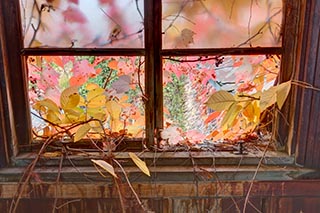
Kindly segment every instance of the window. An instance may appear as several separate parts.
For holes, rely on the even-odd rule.
[[[12,129],[19,145],[28,144],[31,137],[25,130],[30,129],[29,106],[27,96],[26,73],[19,71],[25,66],[23,61],[33,61],[32,56],[41,56],[46,59],[52,56],[92,56],[107,57],[108,62],[112,61],[114,57],[144,57],[145,83],[144,87],[145,103],[145,136],[148,146],[153,146],[155,137],[160,137],[159,130],[164,129],[164,121],[180,123],[182,129],[184,118],[173,118],[170,100],[166,99],[167,91],[171,89],[166,77],[177,78],[176,73],[170,73],[170,67],[184,67],[178,63],[190,65],[196,58],[199,63],[195,63],[191,66],[199,67],[204,66],[212,66],[219,67],[221,63],[242,63],[253,60],[256,56],[259,65],[268,59],[267,64],[273,67],[279,66],[279,59],[282,52],[280,31],[281,13],[281,1],[276,5],[268,5],[266,1],[259,2],[249,1],[244,1],[244,8],[233,1],[220,2],[202,1],[167,1],[158,2],[140,1],[136,6],[134,1],[128,1],[135,5],[138,19],[145,18],[143,27],[138,23],[136,28],[126,34],[121,29],[119,33],[118,22],[104,10],[100,8],[100,16],[108,20],[109,24],[114,26],[113,33],[104,35],[105,31],[93,32],[94,35],[72,34],[78,30],[75,23],[84,22],[86,16],[80,16],[78,11],[82,1],[69,1],[68,5],[64,5],[64,18],[59,17],[59,21],[71,23],[72,30],[68,33],[68,37],[58,37],[57,43],[49,39],[48,43],[43,42],[51,36],[46,30],[41,39],[39,24],[39,17],[31,20],[29,27],[16,25],[2,37],[2,44],[7,55],[3,57],[7,66],[8,86],[10,90],[10,100],[13,101],[11,112],[15,124]],[[59,12],[55,7],[55,1],[45,1],[31,10],[39,14],[49,14]],[[11,8],[17,16],[12,15],[3,18],[3,24],[16,23],[20,18],[16,12],[18,7],[18,1],[12,3],[2,3],[2,9]],[[262,15],[263,20],[253,18],[256,10],[268,11]],[[202,36],[199,29],[208,29],[209,40]],[[10,36],[22,42],[9,45]],[[185,88],[190,79],[182,77],[179,83],[183,83]],[[135,34],[136,41],[131,42],[131,32]],[[24,30],[25,36],[23,42],[20,29]],[[96,1],[108,6],[109,1]],[[249,8],[249,12],[236,12],[237,8],[244,11]],[[8,69],[18,71],[16,75],[10,73]],[[267,5],[269,10],[262,9],[262,5]],[[212,79],[212,74],[206,83],[210,84]],[[230,11],[226,14],[218,14],[222,11]],[[117,42],[122,36],[125,42]],[[215,37],[224,40],[217,43]],[[202,73],[193,74],[194,79]],[[54,34],[62,33],[53,29]],[[213,58],[212,63],[206,58]],[[35,7],[23,4],[24,7]],[[115,46],[109,47],[108,42]],[[102,48],[96,46],[102,43]],[[227,23],[230,28],[224,27]],[[127,43],[129,46],[121,47]],[[213,12],[205,12],[212,9]],[[189,69],[184,71],[190,73]],[[97,24],[93,19],[92,23]],[[90,41],[87,47],[87,40]],[[33,48],[44,45],[40,48]],[[62,32],[65,27],[61,27]],[[188,125],[192,124],[188,120]]]

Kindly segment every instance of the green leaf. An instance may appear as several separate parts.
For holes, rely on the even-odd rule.
[[[74,136],[74,142],[76,142],[80,140],[84,137],[85,137],[88,132],[90,131],[91,127],[88,123],[84,124],[76,131],[76,132]]]
[[[235,103],[236,101],[232,94],[231,94],[226,91],[222,90],[213,94],[206,103],[207,106],[216,111],[222,111],[228,109],[231,105]]]
[[[95,160],[91,159],[91,161],[102,168],[110,174],[116,178],[118,178],[116,174],[115,173],[113,166],[106,162],[107,161],[101,160]]]
[[[223,130],[225,130],[231,126],[236,117],[240,114],[239,113],[243,108],[243,107],[235,103],[233,103],[227,111],[227,112],[224,117],[221,124]]]
[[[276,101],[279,108],[280,109],[281,109],[290,91],[291,87],[291,81],[286,81],[288,82],[281,83],[281,84],[277,86],[277,96]]]
[[[130,152],[128,153],[130,157],[133,161],[143,173],[150,177],[150,173],[148,167],[147,167],[145,162],[140,159],[135,153]]]

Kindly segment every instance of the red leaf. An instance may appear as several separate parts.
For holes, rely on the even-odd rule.
[[[206,124],[207,124],[217,118],[221,113],[222,112],[216,111],[212,113],[208,116],[208,118],[203,122]]]
[[[108,64],[108,66],[110,69],[117,70],[118,68],[118,62],[115,60],[111,60]]]
[[[70,86],[80,86],[85,83],[87,79],[83,76],[72,76],[69,81]]]
[[[83,23],[87,22],[87,20],[85,16],[77,7],[70,6],[62,13],[66,21],[72,23]]]

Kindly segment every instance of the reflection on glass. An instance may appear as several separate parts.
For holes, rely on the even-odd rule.
[[[277,55],[255,55],[253,56],[219,56],[197,57],[172,57],[165,60],[163,66],[163,75],[164,109],[165,127],[173,126],[179,128],[182,133],[187,135],[192,133],[203,139],[210,139],[212,133],[220,128],[218,124],[221,120],[222,114],[216,113],[207,107],[206,103],[209,97],[218,90],[225,90],[232,94],[254,94],[260,91],[264,91],[274,85],[275,80],[279,71],[280,59]],[[242,132],[235,128],[233,131]]]
[[[29,83],[29,97],[32,114],[32,124],[35,135],[49,135],[55,133],[54,125],[65,126],[79,122],[84,122],[94,118],[102,121],[104,128],[110,132],[121,132],[125,131],[129,136],[136,137],[142,137],[145,129],[143,97],[144,83],[144,76],[143,57],[126,57],[116,56],[108,57],[86,56],[29,56],[27,60]],[[100,122],[90,122],[90,124],[98,128]]]
[[[101,0],[81,0],[65,1],[55,0],[51,1],[41,0],[20,0],[22,28],[24,37],[24,47],[31,47],[97,47],[104,48],[108,47],[119,48],[143,47],[143,0],[136,1],[126,0],[117,1]]]
[[[282,15],[282,0],[261,0],[257,1],[249,0],[211,0],[201,1],[179,0],[162,0],[163,10],[162,19],[163,41],[163,47],[167,49],[170,48],[211,48],[234,47],[278,46],[281,44],[280,32]]]

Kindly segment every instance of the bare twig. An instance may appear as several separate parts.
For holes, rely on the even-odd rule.
[[[19,182],[17,191],[13,197],[11,204],[10,203],[9,213],[15,213],[19,204],[21,198],[25,190],[27,185],[29,182],[36,165],[39,160],[41,155],[45,150],[48,145],[52,142],[55,135],[54,135],[50,137],[43,143],[43,144],[35,159],[33,160],[25,170]]]
[[[270,140],[269,142],[265,148],[265,149],[261,158],[260,159],[254,174],[251,181],[250,182],[249,188],[246,195],[244,204],[242,212],[244,213],[246,212],[246,208],[249,200],[250,193],[252,189],[254,183],[254,179],[255,180],[259,170],[261,166],[268,149],[269,146],[271,142]]]
[[[58,172],[55,185],[55,196],[53,206],[52,213],[55,213],[57,209],[58,193],[58,187],[60,180],[61,172],[64,158],[66,153],[65,153],[62,155],[61,156],[59,164]]]
[[[75,200],[71,200],[62,204],[62,205],[56,207],[57,211],[58,210],[67,205],[71,203],[78,202],[82,201],[80,200],[82,199],[73,199]]]
[[[140,205],[144,212],[146,212],[146,210],[141,201],[139,197],[135,191],[124,169],[119,162],[115,159],[112,160],[119,166],[119,167],[122,171],[127,182],[129,186],[137,201],[139,205]]]
[[[260,34],[261,34],[263,30],[268,24],[271,20],[271,19],[281,13],[282,9],[281,9],[276,12],[270,17],[268,19],[258,30],[258,31],[246,40],[238,45],[237,47],[241,47],[241,46],[245,45],[256,37]]]

